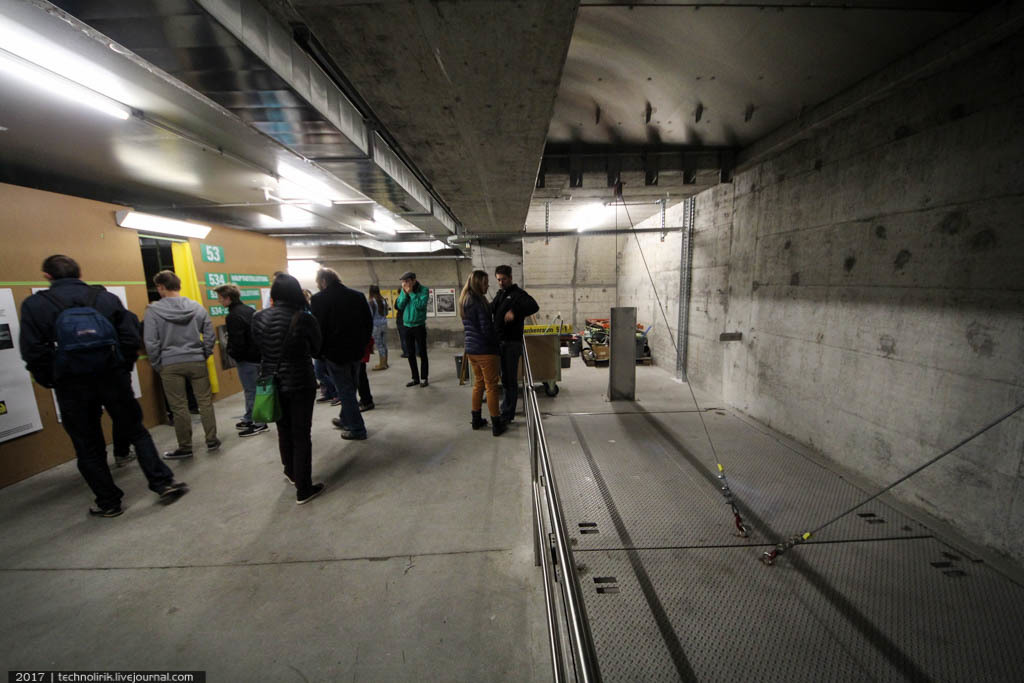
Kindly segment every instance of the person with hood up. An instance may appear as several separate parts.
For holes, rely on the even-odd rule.
[[[164,458],[173,459],[192,457],[192,426],[186,391],[186,381],[191,382],[201,417],[208,452],[216,451],[220,446],[206,360],[213,352],[215,338],[211,320],[205,308],[188,298],[181,296],[181,281],[173,271],[165,270],[156,274],[153,279],[161,299],[148,305],[144,318],[144,341],[151,366],[159,373],[173,418],[178,447],[173,451],[164,454]]]

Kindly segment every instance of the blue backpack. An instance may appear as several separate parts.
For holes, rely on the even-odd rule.
[[[112,323],[94,307],[102,288],[92,287],[85,305],[75,304],[67,305],[49,291],[40,292],[43,296],[57,307],[60,312],[55,322],[56,350],[54,372],[55,380],[70,375],[87,375],[109,371],[123,364],[118,336]]]

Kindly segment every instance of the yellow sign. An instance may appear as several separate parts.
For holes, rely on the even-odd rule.
[[[396,314],[394,304],[400,292],[399,289],[382,289],[380,291],[382,296],[388,304],[389,310],[387,317],[389,319],[394,319]]]

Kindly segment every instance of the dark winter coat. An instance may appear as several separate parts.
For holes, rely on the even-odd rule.
[[[539,307],[535,300],[517,285],[513,284],[507,289],[500,289],[494,299],[491,305],[493,313],[494,327],[500,341],[505,342],[521,342],[522,338],[525,318],[538,312]],[[511,310],[515,314],[512,322],[505,322],[505,315]]]
[[[322,346],[317,354],[336,364],[343,364],[360,360],[372,335],[372,315],[365,296],[360,292],[335,282],[313,296],[310,303],[313,315],[319,323],[323,339]]]
[[[56,334],[55,323],[61,311],[48,299],[37,293],[26,298],[22,304],[19,347],[27,368],[38,383],[47,388],[54,387],[54,371]],[[103,290],[96,298],[94,308],[111,322],[117,334],[125,371],[130,371],[137,359],[141,340],[138,317],[124,307],[117,296]],[[74,278],[53,280],[49,291],[67,307],[86,304],[92,288],[81,280]]]
[[[264,377],[276,374],[279,392],[293,392],[316,389],[316,381],[312,364],[312,357],[320,347],[322,342],[319,325],[314,317],[307,312],[281,304],[254,313],[252,324],[252,334],[262,358],[260,375]],[[295,321],[294,328],[290,333],[293,317]]]
[[[241,302],[235,302],[230,305],[228,314],[225,319],[228,337],[227,348],[228,355],[237,362],[259,362],[261,358],[260,353],[252,334],[251,327],[253,317],[255,312],[253,308]]]
[[[490,306],[486,301],[471,295],[466,301],[461,315],[465,333],[465,353],[469,355],[498,355],[498,340],[491,317]]]

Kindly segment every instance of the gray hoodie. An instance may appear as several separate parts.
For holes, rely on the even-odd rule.
[[[188,362],[203,361],[213,353],[215,338],[211,319],[204,307],[188,298],[179,296],[163,298],[147,306],[144,318],[144,341],[150,363],[155,370],[160,371],[164,366]]]

